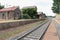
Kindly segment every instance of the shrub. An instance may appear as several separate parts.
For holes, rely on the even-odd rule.
[[[27,14],[23,14],[22,17],[24,19],[31,19],[31,17]]]

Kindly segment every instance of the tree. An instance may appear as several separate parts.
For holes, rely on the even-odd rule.
[[[52,9],[54,13],[58,13],[59,15],[60,7],[60,0],[52,0],[54,1]]]
[[[37,7],[35,6],[33,7],[27,7],[22,9],[22,13],[25,14],[27,14],[33,19],[37,18],[36,17],[37,11]]]
[[[4,8],[4,6],[0,4],[0,9]]]

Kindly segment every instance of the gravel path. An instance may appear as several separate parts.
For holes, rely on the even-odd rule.
[[[49,25],[51,21],[49,21],[44,24],[40,26],[32,32],[31,32],[20,39],[17,40],[41,40],[42,37]]]

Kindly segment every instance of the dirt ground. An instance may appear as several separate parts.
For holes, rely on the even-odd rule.
[[[59,40],[59,39],[55,26],[53,22],[53,20],[50,25],[45,34],[43,40]]]

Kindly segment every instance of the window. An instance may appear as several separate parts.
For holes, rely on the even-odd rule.
[[[4,20],[4,14],[3,12],[2,17]]]
[[[4,12],[2,15],[4,16]]]

